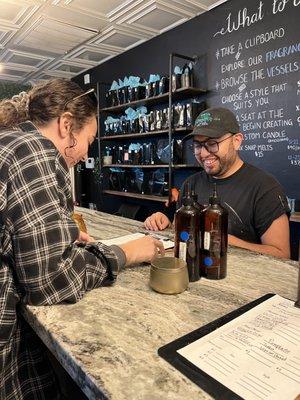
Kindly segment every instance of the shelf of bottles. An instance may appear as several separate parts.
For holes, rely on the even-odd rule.
[[[170,164],[150,164],[146,165],[140,164],[122,164],[116,163],[118,164],[113,164],[103,165],[102,168],[168,168]],[[201,168],[200,165],[184,164],[177,164],[172,166],[174,167],[172,168],[179,169],[184,169],[186,168],[197,169]]]
[[[100,168],[104,168],[106,175],[131,174],[130,168],[133,174],[140,174],[148,179],[150,175],[159,176],[159,180],[163,179],[164,190],[158,195],[153,195],[133,192],[128,186],[129,191],[118,190],[112,184],[109,189],[101,191],[105,194],[155,201],[163,203],[170,199],[173,177],[173,170],[188,169],[200,169],[199,165],[184,164],[182,144],[182,136],[192,132],[195,118],[205,105],[205,102],[194,98],[206,94],[207,90],[193,86],[195,81],[190,74],[191,70],[187,67],[188,75],[176,75],[174,68],[174,58],[182,59],[186,62],[196,62],[197,57],[189,57],[174,53],[170,55],[169,72],[168,76],[150,84],[150,79],[146,86],[130,87],[125,85],[116,89],[112,88],[105,94],[106,106],[99,109],[98,118],[98,126],[100,126],[100,115],[103,120],[104,131],[98,134]],[[129,112],[142,106],[149,106],[151,111],[147,114],[143,114],[144,110],[138,111],[141,113],[139,118],[130,118]],[[134,144],[128,141],[138,139]],[[153,110],[151,106],[159,106]],[[138,143],[145,139],[145,143]],[[169,198],[165,195],[169,191]],[[182,100],[182,103],[174,103]]]
[[[106,141],[118,139],[120,140],[128,138],[141,138],[157,136],[168,134],[168,129],[164,129],[166,130],[161,130],[146,132],[138,133],[122,134],[113,135],[101,136],[101,140],[106,140]],[[182,128],[178,128],[174,129],[173,133],[176,134],[182,134],[191,132],[193,129],[193,127],[180,127]]]
[[[125,110],[126,108],[147,105],[153,105],[160,104],[169,100],[169,92],[163,94],[147,98],[145,98],[123,104],[120,104],[115,106],[107,107],[100,109],[100,112],[111,113],[118,113]],[[189,87],[184,87],[176,90],[172,93],[172,97],[174,101],[184,99],[190,96],[191,97],[203,94],[207,92],[207,90],[199,88]]]
[[[149,195],[137,193],[129,192],[125,192],[110,190],[103,190],[103,192],[104,194],[113,195],[124,197],[128,197],[133,198],[147,200],[165,203],[167,200],[168,202],[168,197],[161,196]]]

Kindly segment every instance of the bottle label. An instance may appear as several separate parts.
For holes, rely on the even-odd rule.
[[[183,260],[184,261],[186,261],[187,245],[187,243],[185,242],[179,242],[179,258]]]
[[[210,236],[210,232],[205,231],[204,234],[204,249],[206,250],[210,250],[210,243],[211,239]]]
[[[204,231],[204,250],[207,250],[214,253],[215,254],[220,252],[221,250],[221,237],[219,231],[212,230],[211,232]]]
[[[221,235],[219,230],[212,230],[211,233],[211,244],[210,251],[214,253],[215,254],[220,254],[221,250]]]
[[[129,159],[129,154],[130,153],[126,152],[124,154],[124,161],[128,161]]]

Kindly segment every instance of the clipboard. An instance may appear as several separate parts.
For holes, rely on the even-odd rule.
[[[274,293],[269,293],[223,316],[218,319],[175,340],[163,346],[158,349],[158,355],[164,359],[202,389],[215,399],[220,400],[243,400],[243,398],[238,395],[186,359],[176,351],[192,343],[238,317],[263,302],[274,296]]]

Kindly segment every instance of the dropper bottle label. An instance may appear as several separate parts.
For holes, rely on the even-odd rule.
[[[189,233],[185,231],[182,231],[180,234],[179,251],[179,258],[185,261],[186,261],[187,251],[187,242],[189,239]]]
[[[210,248],[210,240],[211,242],[210,232],[205,231],[204,234],[204,248],[205,250],[209,250]]]

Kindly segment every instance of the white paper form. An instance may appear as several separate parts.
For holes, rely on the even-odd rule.
[[[214,331],[183,348],[177,352],[215,379],[246,400],[282,400],[289,399],[294,400],[300,393],[300,309],[294,307],[294,303],[277,295],[274,296]]]
[[[126,235],[120,237],[112,238],[114,239],[101,240],[101,242],[107,245],[118,245],[123,244],[131,240],[139,239],[140,238],[146,236],[145,234],[141,233],[137,232],[139,233],[135,233]],[[174,247],[174,242],[165,238],[162,236],[155,234],[149,234],[149,236],[152,236],[158,239],[163,243],[164,247],[164,249],[168,249]]]

